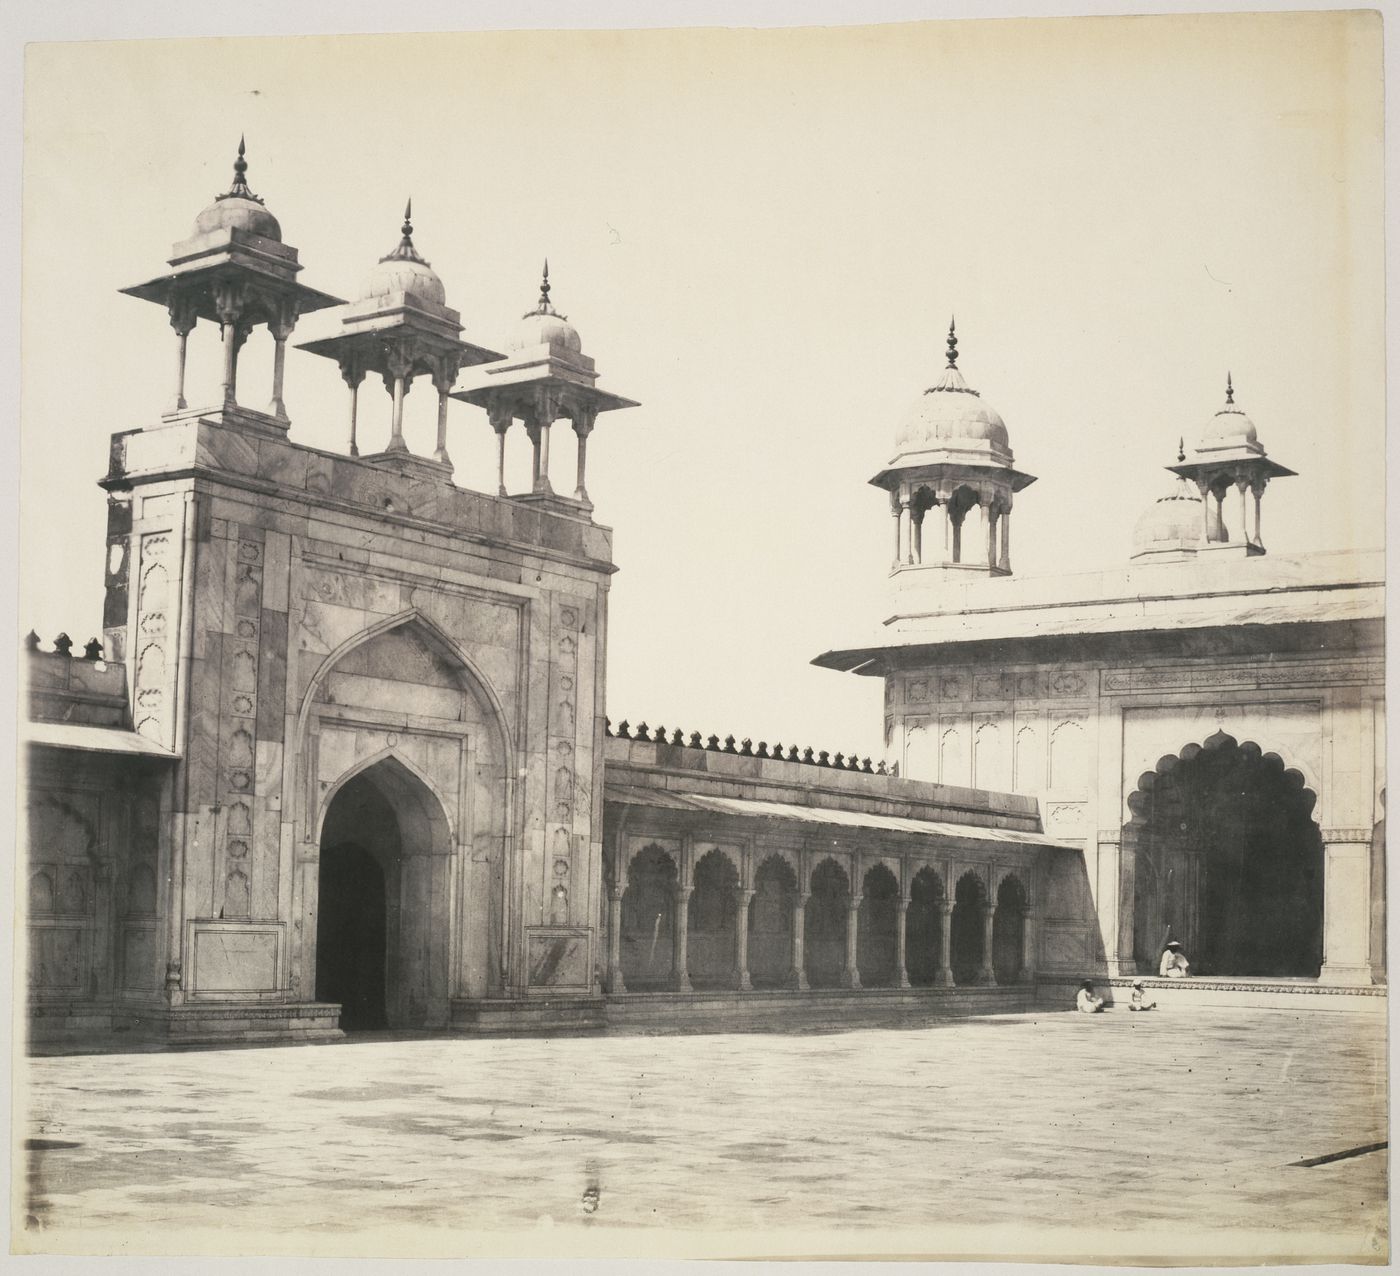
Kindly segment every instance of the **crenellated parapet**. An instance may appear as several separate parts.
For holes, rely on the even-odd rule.
[[[610,737],[657,743],[698,750],[796,763],[805,765],[872,774],[898,776],[898,763],[874,762],[868,757],[861,759],[855,753],[847,754],[777,743],[770,747],[765,740],[755,744],[749,736],[737,741],[731,733],[722,740],[714,733],[705,738],[698,732],[685,733],[678,728],[668,733],[664,726],[650,727],[643,721],[634,727],[625,719],[614,729],[610,719],[605,719],[605,733]]]

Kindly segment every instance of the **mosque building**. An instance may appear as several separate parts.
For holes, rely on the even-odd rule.
[[[943,377],[920,396],[874,484],[890,494],[893,610],[873,637],[818,656],[818,666],[883,679],[888,763],[606,718],[610,529],[596,521],[586,485],[587,443],[602,414],[636,405],[603,387],[577,329],[554,307],[547,264],[537,300],[498,352],[469,341],[406,211],[399,239],[347,302],[301,282],[298,254],[248,180],[242,144],[230,188],[199,215],[159,276],[124,291],[167,309],[177,348],[167,411],[110,441],[103,634],[82,648],[28,637],[25,800],[29,1030],[35,1049],[138,1039],[168,1045],[330,1040],[366,1027],[485,1031],[622,1024],[910,1021],[1065,1004],[1070,982],[1151,974],[1169,937],[1190,953],[1193,978],[1172,996],[1384,1010],[1383,566],[1381,552],[1268,557],[1260,528],[1266,486],[1293,473],[1270,458],[1228,380],[1226,401],[1139,521],[1123,567],[1058,578],[1017,578],[1011,570],[1011,507],[1035,479],[1016,469],[1006,424],[960,371],[953,328]],[[310,313],[317,328],[297,349],[334,361],[346,387],[343,451],[295,443],[282,390],[287,344]],[[455,485],[446,424],[453,400],[481,410],[497,441],[496,491]],[[223,342],[221,386],[203,398],[185,386],[187,341],[213,328]],[[404,399],[416,381],[436,391],[436,448],[417,456],[403,435]],[[270,394],[238,383],[239,349],[262,326],[275,343]],[[360,424],[361,390],[378,379],[391,399],[387,440]],[[529,490],[508,491],[506,457],[518,421],[531,452]]]

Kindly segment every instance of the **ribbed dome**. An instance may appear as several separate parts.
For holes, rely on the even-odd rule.
[[[1200,541],[1202,532],[1202,502],[1199,493],[1185,478],[1178,477],[1167,492],[1146,509],[1136,523],[1133,538],[1133,557],[1155,552],[1163,552],[1191,546]]]
[[[956,440],[989,441],[1003,449],[1009,446],[1008,432],[999,413],[970,389],[956,367],[949,367],[938,384],[925,391],[906,417],[897,432],[896,445],[901,452],[941,446]]]
[[[440,306],[446,304],[445,288],[440,278],[425,261],[419,258],[403,258],[392,256],[383,259],[366,275],[360,291],[360,299],[367,299],[395,292],[406,292]]]
[[[581,354],[582,348],[579,333],[564,317],[555,310],[549,300],[550,289],[547,259],[544,264],[540,298],[535,309],[525,314],[505,341],[506,351],[515,352],[546,344],[556,351],[563,353]]]
[[[278,221],[261,202],[251,198],[229,194],[221,197],[199,214],[195,224],[195,234],[203,234],[222,229],[237,229],[281,243],[281,230]]]
[[[1216,449],[1232,446],[1240,446],[1260,451],[1256,427],[1247,415],[1234,404],[1232,378],[1227,372],[1227,391],[1225,404],[1207,424],[1201,435],[1202,448]]]
[[[411,199],[406,206],[399,245],[376,264],[367,275],[361,287],[359,298],[365,300],[398,292],[408,293],[419,299],[440,306],[446,306],[445,286],[428,262],[419,255],[412,242]]]
[[[241,137],[237,157],[234,163],[234,180],[229,191],[219,196],[198,215],[195,224],[195,235],[202,235],[222,229],[236,229],[281,243],[281,230],[278,221],[266,208],[261,198],[252,193],[246,182],[245,142]]]

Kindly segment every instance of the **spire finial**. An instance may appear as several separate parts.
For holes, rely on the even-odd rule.
[[[247,184],[246,175],[248,165],[246,159],[246,143],[244,135],[240,135],[236,158],[233,164],[234,176],[230,189],[218,198],[238,197],[252,200],[259,203],[263,202],[259,197],[253,194]]]
[[[1232,374],[1227,370],[1227,392],[1226,401],[1227,405],[1233,405],[1234,401],[1233,396]]]
[[[958,356],[955,323],[955,317],[950,317],[950,324],[947,345],[948,368],[955,369]]]
[[[1179,464],[1185,462],[1184,441],[1184,436],[1179,437],[1179,442],[1177,460]]]
[[[412,219],[412,201],[410,196],[406,202],[401,229],[401,239],[394,251],[379,259],[382,261],[406,259],[428,264],[415,249],[412,239],[413,230]]]
[[[406,241],[411,241],[411,237],[413,232],[413,227],[411,222],[412,210],[412,202],[410,196],[406,202],[404,214],[404,220],[401,229],[401,233]]]
[[[551,287],[549,281],[549,266],[547,256],[544,260],[543,265],[540,300],[540,305],[541,311],[549,307],[549,294]]]

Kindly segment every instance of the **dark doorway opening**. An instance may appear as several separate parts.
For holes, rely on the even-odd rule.
[[[1134,817],[1124,831],[1136,846],[1134,941],[1139,966],[1155,973],[1167,937],[1183,942],[1194,975],[1317,977],[1322,963],[1323,851],[1320,831],[1312,816],[1316,800],[1301,774],[1249,740],[1241,744],[1222,732],[1159,761],[1155,770],[1142,776],[1128,803]]]
[[[346,1031],[380,1030],[388,1026],[386,1004],[387,904],[383,871],[373,855],[352,841],[324,848],[321,853],[317,942],[316,1000],[342,1004],[340,1026]]]

